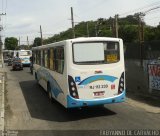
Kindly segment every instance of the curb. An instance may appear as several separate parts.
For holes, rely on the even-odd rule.
[[[3,54],[0,55],[1,59],[0,68],[0,73],[2,77],[1,81],[2,89],[0,90],[1,92],[1,106],[0,104],[1,108],[0,106],[1,111],[0,112],[0,116],[1,130],[1,135],[4,136],[5,135],[4,131],[5,133],[5,124],[4,126],[5,120],[4,121],[5,113],[5,85],[6,71],[4,68]]]
[[[1,119],[1,124],[2,136],[4,136],[4,129],[5,129],[4,125],[4,121],[5,107],[5,99],[4,95],[5,89],[5,75],[2,75],[2,94],[1,107],[1,115],[0,113],[1,117],[0,115]]]

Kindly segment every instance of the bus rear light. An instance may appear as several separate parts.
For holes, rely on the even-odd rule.
[[[72,97],[76,99],[80,99],[79,98],[76,85],[72,77],[70,76],[68,76],[68,82],[69,88],[69,92]]]
[[[118,94],[121,94],[124,90],[124,72],[123,72],[120,78],[119,83]]]
[[[72,91],[75,91],[75,89],[76,88],[72,87]]]
[[[72,81],[70,85],[73,86],[74,84]]]

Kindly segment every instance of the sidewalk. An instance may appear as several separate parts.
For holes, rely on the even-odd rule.
[[[4,93],[5,87],[5,79],[6,73],[4,68],[3,67],[3,62],[1,52],[0,54],[0,129],[2,133],[1,133],[3,136],[4,126],[4,113],[5,103],[4,99],[5,99]]]
[[[131,60],[127,60],[125,61],[126,73],[126,83],[127,97],[137,101],[141,101],[142,102],[153,106],[160,107],[160,91],[155,90],[151,93],[149,93],[148,80],[148,75],[143,69],[140,65],[139,61]]]

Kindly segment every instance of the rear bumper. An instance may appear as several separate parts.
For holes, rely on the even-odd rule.
[[[68,95],[67,98],[67,108],[82,107],[89,106],[100,105],[114,103],[119,103],[124,101],[125,100],[125,96],[126,92],[125,89],[122,94],[118,95],[117,96],[113,98],[97,99],[89,100],[75,99],[72,97]]]
[[[13,67],[13,70],[19,70],[23,69],[23,67]]]
[[[27,65],[27,66],[31,64],[28,62],[22,62],[23,65]]]

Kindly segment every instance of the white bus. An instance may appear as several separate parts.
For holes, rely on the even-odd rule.
[[[68,108],[88,106],[101,105],[112,103],[117,103],[125,101],[125,75],[124,62],[123,41],[117,38],[97,37],[92,38],[80,38],[72,39],[50,44],[32,48],[33,56],[33,71],[35,78],[38,82],[48,93],[50,99],[54,98],[65,107]]]
[[[32,55],[32,51],[30,50],[17,50],[16,52],[15,50],[16,56],[14,56],[14,57],[18,56],[16,57],[20,58],[23,65],[30,65],[31,61],[30,63],[30,58]]]

